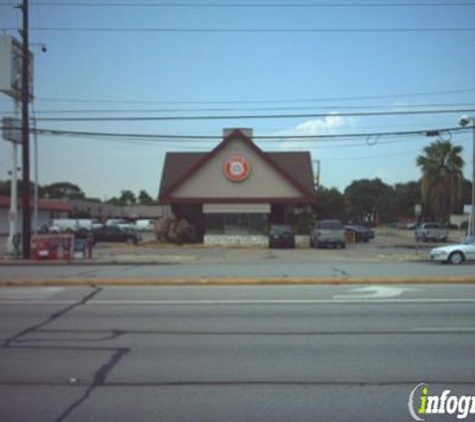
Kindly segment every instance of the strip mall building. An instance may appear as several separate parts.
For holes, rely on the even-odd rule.
[[[170,152],[166,154],[159,194],[159,204],[170,205],[176,218],[185,218],[194,225],[200,239],[209,244],[246,243],[267,243],[267,230],[271,224],[294,224],[298,215],[305,210],[310,210],[316,199],[310,152],[263,152],[252,140],[252,129],[224,129],[224,140],[210,152]]]

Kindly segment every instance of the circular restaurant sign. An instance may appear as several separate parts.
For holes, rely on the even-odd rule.
[[[246,179],[249,175],[251,170],[251,166],[248,160],[244,156],[240,155],[233,155],[226,159],[224,163],[224,173],[226,177],[230,180],[234,182],[240,182]]]

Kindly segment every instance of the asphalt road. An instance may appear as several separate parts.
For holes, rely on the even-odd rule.
[[[207,278],[286,277],[337,277],[341,278],[366,277],[376,278],[383,277],[444,277],[473,276],[475,272],[475,263],[469,262],[457,266],[428,262],[323,262],[319,261],[302,263],[289,260],[269,260],[264,262],[245,263],[187,264],[126,265],[94,265],[88,266],[74,265],[52,266],[48,265],[28,266],[0,266],[0,279],[19,278],[42,278],[67,280],[69,278],[81,278],[99,282],[101,278],[133,279],[148,278],[183,278],[188,279]]]
[[[412,286],[150,287],[0,288],[0,421],[280,421],[411,421],[407,405],[410,392],[420,382],[429,383],[432,393],[447,388],[454,394],[475,395],[475,367],[472,360],[475,347],[475,286]],[[457,420],[455,416],[441,415],[426,420]]]

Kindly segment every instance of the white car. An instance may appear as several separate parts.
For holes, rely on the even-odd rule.
[[[475,260],[475,236],[469,236],[460,244],[443,246],[432,249],[430,254],[430,258],[432,261],[449,262],[453,264],[457,265],[467,260]]]
[[[155,220],[149,219],[140,219],[134,222],[137,230],[140,231],[153,231],[155,223]]]
[[[127,231],[136,231],[136,225],[124,219],[107,219],[105,225],[108,226],[117,226]]]

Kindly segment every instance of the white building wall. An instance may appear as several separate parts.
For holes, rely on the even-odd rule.
[[[0,235],[9,235],[9,208],[0,208]],[[49,223],[51,212],[50,210],[38,210],[38,219],[37,223],[39,227],[45,224]],[[22,219],[21,208],[19,211],[17,222],[17,232],[22,232]],[[55,215],[57,215],[57,218],[67,218],[68,214],[67,212],[59,212],[55,211]],[[32,223],[33,221],[33,215],[32,217]],[[32,226],[32,232],[34,229]]]
[[[253,150],[240,139],[234,139],[221,151],[201,168],[193,177],[189,179],[180,187],[173,192],[173,197],[180,198],[227,198],[231,197],[242,198],[297,198],[303,195]],[[223,166],[225,161],[229,156],[237,154],[242,155],[247,158],[251,165],[251,171],[247,179],[238,183],[233,182],[224,177]]]

